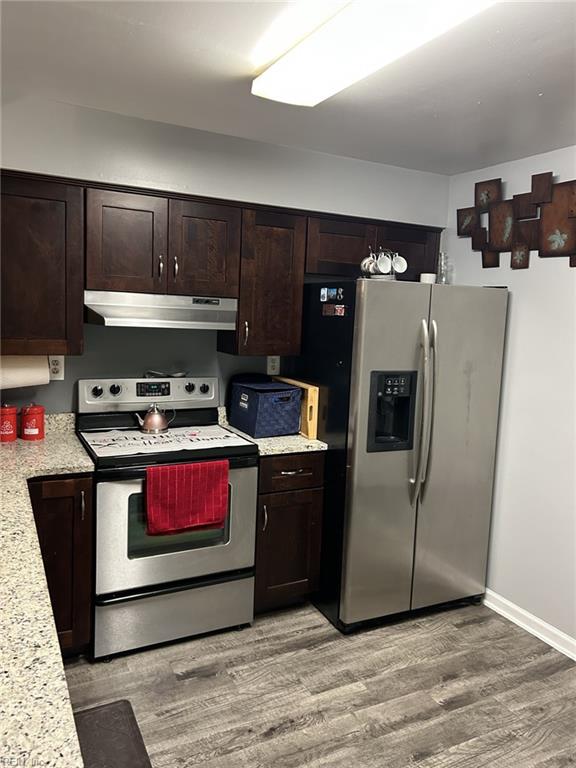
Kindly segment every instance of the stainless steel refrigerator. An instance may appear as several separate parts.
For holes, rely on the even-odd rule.
[[[321,585],[316,604],[344,632],[370,621],[427,607],[480,596],[485,586],[508,291],[504,289],[345,279],[305,285],[303,355],[288,362],[285,371],[320,384],[319,438],[328,442]]]

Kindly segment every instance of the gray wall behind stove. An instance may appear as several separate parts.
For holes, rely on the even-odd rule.
[[[225,388],[231,375],[238,372],[266,372],[266,359],[261,357],[240,357],[217,353],[216,348],[217,331],[205,331],[153,329],[111,328],[84,324],[85,350],[83,356],[68,356],[65,361],[65,380],[52,382],[45,386],[23,388],[4,391],[4,398],[11,403],[19,406],[33,401],[43,405],[48,413],[68,412],[76,410],[76,383],[79,378],[115,378],[140,377],[149,369],[171,372],[184,370],[199,376],[219,376],[221,385],[220,400],[224,402]]]

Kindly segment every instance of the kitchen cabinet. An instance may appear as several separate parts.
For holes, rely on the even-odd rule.
[[[265,457],[260,461],[259,490],[261,494],[312,488],[322,487],[324,483],[324,466],[325,462],[323,452],[311,451],[307,453],[289,454],[283,454],[275,456]]]
[[[311,483],[322,483],[324,456],[320,453],[261,458],[260,490],[271,490],[276,492],[260,493],[258,504],[255,580],[255,612],[267,611],[308,599],[319,587],[323,503],[323,489],[306,487]],[[293,490],[274,490],[289,487]]]
[[[31,480],[29,486],[33,510],[58,636],[63,653],[68,654],[79,653],[88,647],[91,633],[93,553],[93,524],[92,481],[90,477]]]
[[[45,181],[2,173],[2,256],[1,321],[2,331],[1,352],[8,355],[81,354],[83,346],[83,193],[82,187]]]
[[[421,272],[436,272],[441,230],[417,226],[388,223],[373,223],[309,217],[308,222],[306,272],[313,274],[356,276],[360,274],[360,264],[363,258],[369,254],[369,248],[376,252],[380,246],[399,253],[408,261],[408,271],[396,277],[401,280],[418,281]]]
[[[270,355],[291,356],[300,354],[304,273],[331,277],[357,275],[362,257],[381,246],[398,252],[408,260],[408,271],[398,279],[417,280],[422,272],[436,272],[441,229],[430,227],[257,206],[249,209],[234,202],[144,190],[6,171],[2,196],[2,353],[7,354],[78,354],[82,352],[83,288],[90,290],[238,298],[237,330],[218,333],[218,351],[241,355]],[[84,242],[86,251],[86,280],[84,285]]]
[[[360,271],[359,266],[361,262],[369,253],[370,246],[374,250],[377,237],[377,225],[336,219],[315,218],[309,217],[308,222],[307,248],[306,261],[306,272],[316,274],[358,276]]]
[[[207,204],[184,200],[169,200],[169,241],[168,292],[172,294],[223,297],[238,297],[239,284],[241,215],[240,209],[228,206]]]
[[[165,293],[167,286],[168,202],[166,198],[99,189],[86,189],[86,286],[88,290],[103,290],[150,293]]]
[[[244,209],[242,213],[242,237],[239,306],[236,332],[219,332],[218,350],[243,355],[296,355],[300,351],[306,231],[306,220],[305,216]]]
[[[377,245],[389,249],[402,255],[408,261],[408,268],[406,272],[397,276],[398,280],[418,281],[421,273],[435,273],[437,269],[441,230],[434,230],[412,226],[388,224],[378,225],[377,238]]]

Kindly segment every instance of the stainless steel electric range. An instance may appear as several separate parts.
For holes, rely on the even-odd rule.
[[[96,553],[93,658],[97,659],[214,630],[250,623],[253,618],[254,563],[257,493],[257,446],[218,425],[218,380],[214,378],[115,379],[78,381],[77,433],[95,464]],[[152,465],[208,461],[223,458],[229,459],[229,507],[226,525],[220,529],[196,529],[164,535],[147,535],[144,496],[146,468]],[[151,435],[140,433],[136,413],[142,415],[153,402],[175,416],[167,433]]]

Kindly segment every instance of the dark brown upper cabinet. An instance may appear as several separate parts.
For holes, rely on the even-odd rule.
[[[83,194],[82,187],[12,176],[6,172],[2,176],[2,284],[1,297],[2,353],[16,355],[62,354],[67,355],[81,354],[83,346]]]
[[[86,199],[86,256],[87,270],[86,287],[90,290],[105,290],[150,293],[166,293],[168,266],[167,256],[168,202],[166,198],[97,189],[88,189]]]
[[[219,332],[218,347],[220,351],[246,355],[294,355],[300,352],[306,229],[306,217],[298,215],[275,213],[244,209],[242,215],[242,238],[239,306],[236,332]]]
[[[369,254],[370,247],[375,252],[381,247],[400,253],[408,261],[408,270],[397,279],[417,281],[422,272],[436,272],[440,239],[440,230],[417,226],[390,223],[376,224],[335,219],[310,218],[308,224],[306,272],[327,275],[359,276],[361,260]]]
[[[376,242],[376,248],[382,247],[397,252],[407,260],[408,268],[405,273],[396,275],[398,280],[418,281],[421,273],[435,273],[437,270],[438,256],[440,244],[440,230],[430,230],[423,228],[392,224],[386,224],[378,227]]]
[[[92,478],[86,477],[42,480],[31,480],[29,486],[33,510],[56,627],[62,651],[67,654],[78,653],[87,649],[90,641],[92,608],[93,530]]]
[[[222,297],[238,297],[239,285],[241,213],[240,209],[221,205],[214,205],[182,200],[169,200],[169,246],[168,293],[175,294]]]
[[[309,217],[308,222],[306,269],[307,273],[350,276],[355,277],[360,274],[360,264],[363,258],[369,254],[369,247],[373,248],[376,241],[377,225],[334,219],[315,218]]]

